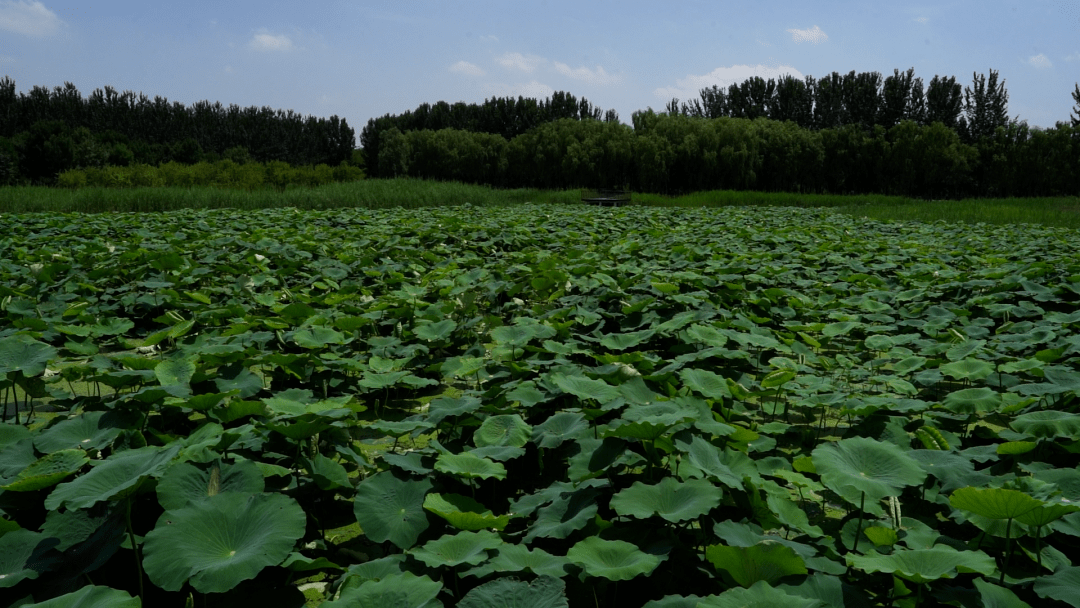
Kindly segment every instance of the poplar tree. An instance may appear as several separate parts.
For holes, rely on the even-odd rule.
[[[983,74],[973,73],[973,86],[964,89],[964,110],[967,120],[967,138],[973,142],[983,137],[988,137],[993,135],[997,127],[1008,125],[1009,121],[1007,111],[1008,95],[1004,86],[1004,81],[998,83],[998,74],[997,70],[991,70],[988,78]]]
[[[956,130],[960,123],[963,106],[962,88],[953,76],[946,78],[935,75],[927,87],[925,97],[925,111],[924,120],[925,124],[931,124],[938,121],[948,128]]]
[[[1080,84],[1074,84],[1074,91],[1071,93],[1072,97],[1076,103],[1076,105],[1073,109],[1073,113],[1070,114],[1071,123],[1073,127],[1080,127]]]

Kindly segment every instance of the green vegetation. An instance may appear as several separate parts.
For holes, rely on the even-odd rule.
[[[482,207],[531,202],[570,203],[579,201],[578,191],[551,192],[532,189],[498,190],[485,186],[399,178],[336,183],[315,187],[287,187],[283,192],[272,189],[250,190],[215,187],[148,187],[114,188],[92,187],[73,189],[38,187],[0,187],[0,213],[51,212],[63,213],[144,212],[186,209],[238,209],[247,210],[281,208],[312,209],[384,208],[399,207],[407,208],[470,205]]]
[[[1049,227],[880,222],[821,207],[621,208],[495,203],[503,192],[488,205],[414,209],[190,209],[154,214],[3,213],[0,264],[0,589],[17,604],[147,606],[441,606],[852,607],[1080,605],[1080,416],[1079,269],[1074,230]],[[372,180],[324,187],[417,190],[414,182]]]
[[[271,161],[267,163],[247,162],[239,163],[226,159],[215,162],[201,162],[191,165],[185,165],[173,162],[162,164],[156,167],[147,165],[93,167],[69,170],[59,174],[57,178],[57,185],[64,188],[107,187],[121,188],[134,187],[190,187],[207,186],[253,190],[264,188],[274,188],[284,190],[290,187],[311,187],[340,182],[358,181],[364,178],[364,172],[357,167],[343,163],[335,167],[324,164],[294,167],[280,161]]]
[[[296,166],[326,164],[333,166],[352,161],[356,141],[353,129],[336,116],[324,119],[266,107],[224,106],[219,102],[200,101],[190,105],[126,91],[120,94],[109,85],[84,97],[70,82],[52,89],[36,85],[25,93],[16,93],[15,81],[6,76],[0,80],[0,185],[54,184],[58,174],[75,168],[114,166],[126,166],[133,163],[152,165],[174,162],[190,164],[228,159],[241,163],[251,159],[260,162],[278,161]]]

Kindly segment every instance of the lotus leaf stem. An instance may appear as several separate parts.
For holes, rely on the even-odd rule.
[[[861,528],[863,519],[863,511],[865,503],[865,492],[862,492],[861,495],[860,505],[859,516],[853,549],[852,550],[853,552],[857,551],[858,544],[860,539]]]

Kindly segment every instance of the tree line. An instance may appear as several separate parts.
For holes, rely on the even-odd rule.
[[[483,105],[425,105],[413,112],[368,122],[360,141],[377,141],[377,155],[364,148],[369,175],[402,176],[492,184],[497,186],[550,188],[626,186],[639,191],[673,193],[712,189],[740,189],[840,193],[887,193],[929,198],[973,196],[1035,196],[1080,194],[1080,84],[1073,93],[1076,115],[1050,129],[1031,128],[1023,121],[1008,118],[1008,95],[997,71],[974,75],[972,86],[964,88],[952,77],[935,76],[926,88],[910,69],[885,78],[876,73],[833,74],[823,79],[784,77],[777,81],[755,77],[738,84],[702,89],[699,98],[685,103],[673,99],[663,113],[650,109],[633,113],[631,126],[600,118],[599,110],[556,118],[524,130],[513,129],[518,121],[475,118],[510,100],[489,100]]]
[[[381,165],[380,154],[384,146],[384,132],[437,131],[447,129],[497,135],[506,140],[510,140],[543,124],[562,119],[581,120],[600,120],[610,123],[617,123],[620,116],[612,109],[605,111],[583,98],[578,98],[568,92],[558,91],[546,99],[499,97],[487,98],[482,104],[450,103],[443,101],[433,104],[425,103],[401,114],[388,114],[378,118],[372,118],[361,131],[360,142],[369,172],[377,173]]]
[[[129,91],[120,93],[108,85],[84,97],[71,82],[51,89],[37,85],[25,93],[16,93],[15,82],[7,76],[0,80],[0,185],[19,182],[52,183],[59,172],[78,167],[140,163],[154,165],[171,161],[190,163],[228,158],[263,162],[280,161],[295,165],[337,164],[351,160],[355,145],[355,132],[344,119],[333,116],[328,119],[301,115],[290,110],[274,110],[268,107],[243,107],[201,101],[188,105]]]

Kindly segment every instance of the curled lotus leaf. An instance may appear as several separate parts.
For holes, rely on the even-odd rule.
[[[670,522],[674,523],[699,517],[719,505],[722,495],[722,489],[703,479],[692,479],[685,482],[681,482],[672,477],[666,477],[657,484],[649,485],[638,482],[614,495],[609,503],[616,513],[639,518],[646,518],[656,515]]]
[[[572,562],[582,567],[589,576],[604,578],[615,581],[632,579],[641,575],[648,575],[663,561],[663,557],[644,552],[632,543],[616,540],[605,540],[595,536],[590,536],[571,547],[567,553],[567,558]]]
[[[1011,424],[1012,428],[1018,432],[1034,437],[1044,439],[1054,439],[1059,437],[1074,438],[1080,436],[1080,415],[1066,412],[1051,410],[1045,410],[1027,413],[1016,417]]]
[[[846,557],[850,566],[868,573],[879,572],[890,573],[915,583],[925,583],[944,578],[954,578],[957,574],[977,572],[986,575],[992,574],[996,569],[995,559],[981,551],[959,551],[947,545],[939,545],[927,549],[897,550],[887,556],[870,550],[865,556],[850,552]]]

